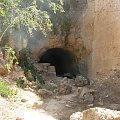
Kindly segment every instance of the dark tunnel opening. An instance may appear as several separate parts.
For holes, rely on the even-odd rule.
[[[63,48],[52,48],[50,49],[49,49],[43,53],[40,57],[40,59],[39,63],[50,63],[51,66],[55,66],[56,74],[58,76],[72,78],[77,77],[75,76],[79,73],[78,70],[77,64],[76,60],[75,55],[71,54],[73,53]]]

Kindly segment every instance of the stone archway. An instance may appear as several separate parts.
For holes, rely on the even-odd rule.
[[[76,58],[74,54],[68,50],[67,50],[63,48],[51,48],[47,50],[41,54],[39,63],[50,63],[51,66],[55,66],[56,74],[58,76],[66,76],[71,78],[76,77],[76,76],[79,72],[77,65]]]

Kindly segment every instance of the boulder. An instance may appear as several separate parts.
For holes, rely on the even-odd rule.
[[[95,108],[91,108],[87,110],[83,111],[83,120],[120,120],[120,111],[116,111],[104,108],[101,108],[97,107]]]
[[[46,98],[52,96],[52,92],[48,90],[44,89],[39,89],[37,93],[37,94],[43,98]]]
[[[72,87],[67,83],[64,82],[62,83],[58,86],[58,93],[61,94],[66,95],[71,93],[72,91]]]
[[[117,111],[104,108],[96,107],[95,108],[91,108],[86,110],[82,112],[78,112],[74,113],[70,116],[70,120],[120,120],[120,111]]]

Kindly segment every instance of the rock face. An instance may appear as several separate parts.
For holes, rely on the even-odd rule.
[[[75,54],[77,58],[78,62],[81,62],[81,59],[87,62],[87,72],[89,77],[94,77],[96,76],[96,72],[104,72],[107,70],[109,70],[114,67],[119,67],[120,65],[120,40],[119,42],[120,34],[120,5],[119,7],[120,1],[118,0],[101,0],[103,1],[97,0],[73,0],[77,3],[75,7],[70,9],[69,14],[71,23],[68,38],[68,43],[66,48]],[[62,33],[54,34],[51,35],[47,38],[43,38],[39,32],[29,39],[27,43],[31,50],[32,56],[34,58],[38,57],[43,51],[45,51],[50,48],[63,48],[64,46],[64,40],[62,40],[62,36],[59,35]],[[24,46],[24,39],[16,38],[16,47],[19,47],[20,50],[22,46],[23,48]],[[70,5],[70,0],[65,0],[68,1]],[[18,33],[14,33],[18,35],[20,34]],[[78,69],[82,69],[81,67]],[[59,25],[58,28],[59,30]]]
[[[6,75],[7,73],[6,69],[5,68],[1,63],[1,60],[0,62],[0,76]]]
[[[2,51],[0,49],[0,76],[6,75],[7,73],[7,71],[5,67],[5,60],[4,60]]]
[[[106,72],[104,71],[109,70],[113,67],[119,67],[120,63],[119,57],[120,49],[120,44],[119,40],[120,36],[120,24],[119,20],[120,16],[119,12],[120,6],[118,5],[120,2],[120,1],[116,0],[111,0],[105,1],[107,0],[98,1],[100,0],[95,0],[95,12],[97,12],[93,15],[95,15],[94,24],[94,37],[92,46],[93,50],[92,48],[93,51],[91,57],[92,55],[92,71],[95,76],[95,72]]]
[[[91,108],[82,112],[83,113],[80,112],[74,113],[70,116],[70,120],[120,120],[120,111],[116,111],[108,109],[96,107],[97,108]]]

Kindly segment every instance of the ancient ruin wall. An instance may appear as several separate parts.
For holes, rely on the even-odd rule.
[[[120,62],[120,15],[120,0],[90,0],[84,1],[86,0],[80,0],[79,3],[79,7],[78,11],[72,11],[71,16],[73,15],[74,20],[73,24],[75,24],[73,29],[71,29],[75,31],[74,32],[72,31],[69,36],[69,41],[72,41],[78,40],[78,44],[76,44],[75,45],[73,41],[73,48],[74,53],[77,53],[78,58],[81,57],[81,53],[82,55],[82,60],[86,61],[87,62],[88,76],[91,77],[95,77],[96,75],[96,73],[101,72],[105,73],[110,72],[108,71],[115,68],[119,68]],[[83,51],[82,50],[84,49],[80,49],[80,42],[82,39],[84,47],[87,50]],[[75,21],[75,14],[77,17],[77,21]],[[75,51],[75,49],[78,49],[78,51]],[[81,8],[84,6],[84,9]]]
[[[115,68],[119,68],[120,62],[120,18],[120,0],[87,0],[85,9],[82,12],[82,14],[80,14],[79,19],[77,23],[80,29],[79,30],[79,34],[82,39],[84,43],[84,45],[87,50],[87,54],[86,56],[83,51],[83,54],[82,59],[83,59],[88,62],[87,63],[88,71],[88,75],[90,78],[95,77],[96,77],[96,73],[101,72],[105,73],[110,72],[108,71]],[[83,5],[81,4],[82,7],[84,4],[83,2]],[[78,31],[78,30],[79,29],[75,30]]]
[[[120,51],[120,1],[118,0],[75,0],[78,2],[77,7],[76,9],[71,9],[70,12],[70,18],[72,23],[70,27],[70,32],[69,32],[67,49],[68,49],[75,54],[78,60],[78,64],[80,65],[81,72],[82,71],[87,73],[89,77],[94,77],[96,76],[96,72],[104,72],[108,71],[113,68],[118,67],[120,63],[120,55],[119,57]],[[57,47],[64,47],[63,41],[61,40],[62,36],[56,35],[51,35],[47,38],[41,37],[41,34],[37,33],[36,32],[33,38],[32,37],[28,40],[27,45],[31,50],[32,52],[33,58],[36,58],[40,53],[45,51],[47,49]],[[22,43],[24,43],[24,41],[18,42],[20,43],[16,43],[18,47]],[[82,70],[81,66],[81,61],[82,61],[86,64],[82,66],[83,68]]]
[[[120,1],[118,0],[95,0],[95,6],[94,17],[95,15],[94,22],[94,36],[92,46],[92,52],[91,57],[92,55],[92,67],[90,68],[93,75],[94,77],[97,71],[98,72],[104,72],[108,71],[113,68],[119,67],[120,61]]]

